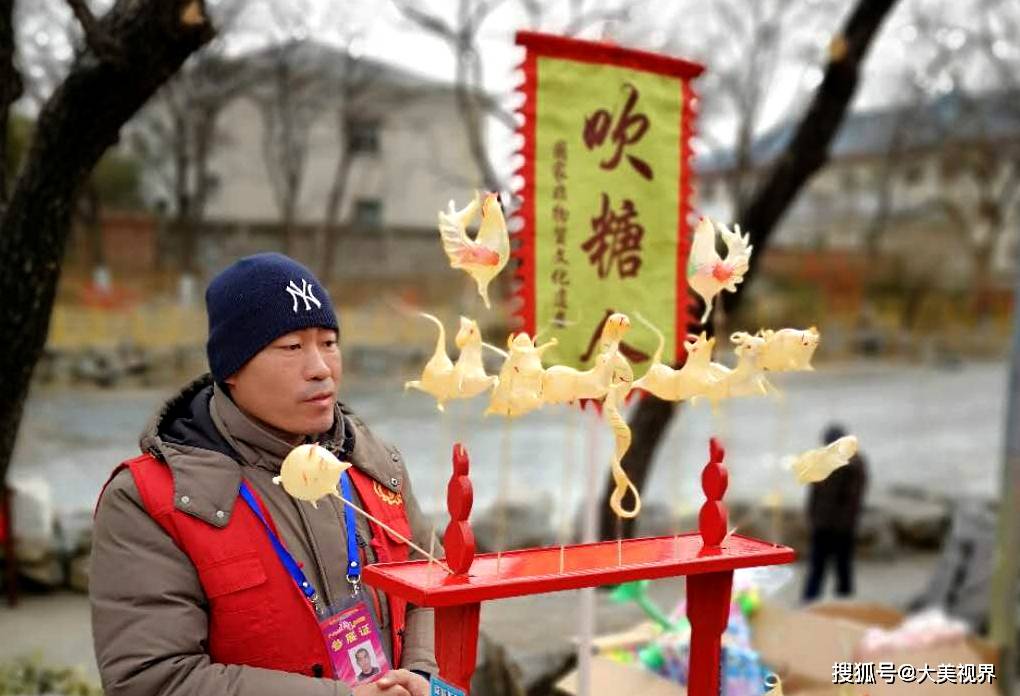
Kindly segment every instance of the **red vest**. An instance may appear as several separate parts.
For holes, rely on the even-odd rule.
[[[239,664],[317,676],[335,676],[313,608],[296,586],[276,554],[260,521],[246,505],[236,503],[229,523],[222,529],[175,509],[172,476],[169,466],[147,454],[120,464],[111,477],[125,467],[130,469],[146,510],[188,556],[195,567],[209,604],[209,631],[207,649],[214,663]],[[366,511],[409,538],[411,533],[402,498],[353,467],[348,469]],[[372,544],[379,562],[408,560],[407,546],[371,521]],[[389,595],[389,607],[394,667],[400,665],[407,602]],[[254,494],[271,527],[278,530],[260,498]]]

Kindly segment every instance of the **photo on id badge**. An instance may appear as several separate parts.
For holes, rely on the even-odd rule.
[[[373,682],[391,669],[383,649],[378,630],[364,602],[358,603],[325,619],[320,624],[337,678],[352,687],[361,684]]]

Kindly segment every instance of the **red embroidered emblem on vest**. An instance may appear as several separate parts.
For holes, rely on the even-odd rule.
[[[373,490],[380,499],[386,504],[395,506],[403,504],[402,495],[391,491],[385,488],[376,481],[373,481]]]

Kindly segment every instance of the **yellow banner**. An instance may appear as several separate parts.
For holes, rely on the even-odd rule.
[[[689,325],[686,268],[689,245],[689,142],[692,114],[689,81],[701,68],[684,61],[601,44],[521,32],[517,42],[529,48],[525,67],[523,229],[518,233],[522,305],[519,311],[526,330],[559,339],[553,362],[580,367],[589,366],[603,321],[613,310],[630,314],[634,326],[622,350],[637,368],[651,357],[658,339],[634,317],[638,312],[658,327],[666,337],[663,360],[673,361]]]

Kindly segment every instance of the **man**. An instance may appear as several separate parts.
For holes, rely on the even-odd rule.
[[[363,681],[376,675],[379,673],[379,668],[372,663],[368,650],[363,648],[357,650],[355,657],[358,667],[361,671],[357,676],[358,681]]]
[[[347,581],[365,562],[408,559],[408,547],[362,517],[347,519],[341,502],[329,496],[316,507],[294,500],[272,481],[287,453],[298,444],[315,441],[352,465],[349,483],[357,504],[427,549],[430,529],[415,500],[400,452],[375,438],[362,421],[335,398],[342,374],[337,318],[327,292],[307,268],[280,254],[260,254],[240,260],[213,279],[206,293],[209,327],[207,350],[211,373],[188,385],[161,408],[141,438],[142,456],[118,466],[100,497],[96,510],[90,584],[94,645],[105,692],[109,696],[376,696],[424,696],[428,691],[427,676],[435,671],[432,613],[361,585],[359,594],[374,617],[388,660],[396,667],[374,683],[350,687],[331,678],[336,672],[319,622],[327,607],[340,608],[357,587]]]
[[[856,541],[856,534],[867,483],[867,465],[863,456],[859,454],[852,458],[848,464],[837,469],[826,480],[811,484],[808,500],[808,519],[811,537],[810,564],[803,595],[804,602],[815,600],[820,595],[827,568],[831,560],[835,561],[837,580],[836,594],[841,597],[850,597],[853,593],[853,559]],[[828,427],[823,435],[823,444],[830,444],[847,434],[842,427],[834,424]]]

